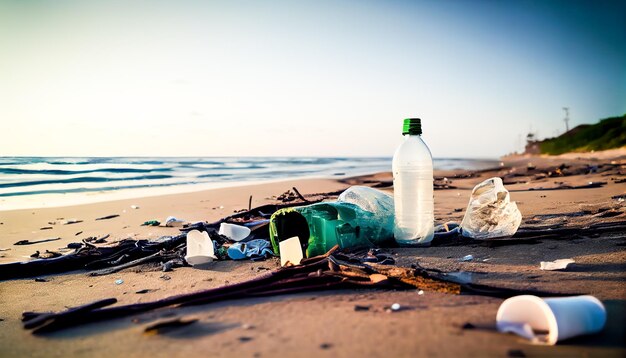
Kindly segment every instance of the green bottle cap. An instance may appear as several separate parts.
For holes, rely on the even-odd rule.
[[[421,125],[421,119],[417,118],[406,118],[408,119],[404,119],[402,135],[407,135],[405,134],[414,135],[420,135],[422,134]]]

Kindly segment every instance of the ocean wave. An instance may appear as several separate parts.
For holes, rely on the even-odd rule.
[[[127,178],[116,178],[94,177],[81,177],[68,179],[48,180],[27,181],[19,182],[6,183],[0,184],[0,188],[20,187],[40,185],[53,184],[81,183],[98,182],[122,181],[143,180],[159,180],[171,178],[173,177],[170,175],[148,175],[144,176],[139,176]]]

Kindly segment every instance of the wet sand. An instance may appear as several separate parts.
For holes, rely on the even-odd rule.
[[[420,356],[626,356],[624,321],[626,304],[626,232],[597,235],[577,235],[495,247],[477,244],[444,247],[387,249],[402,267],[417,263],[426,268],[470,272],[475,282],[514,288],[532,288],[563,293],[592,294],[603,301],[608,311],[608,325],[601,334],[573,339],[552,347],[533,345],[515,336],[497,333],[494,329],[496,311],[502,299],[469,295],[456,296],[430,292],[377,290],[347,290],[230,301],[187,308],[165,310],[82,326],[36,337],[21,327],[20,316],[23,311],[55,311],[114,296],[120,304],[143,302],[247,280],[279,267],[277,258],[261,262],[216,262],[205,271],[185,266],[163,274],[158,267],[135,267],[112,275],[89,277],[83,271],[44,277],[47,282],[25,279],[0,281],[0,356],[169,357],[187,355],[204,355],[230,357],[321,356],[409,357]],[[275,197],[295,186],[305,195],[340,191],[354,184],[364,184],[391,191],[389,172],[343,180],[302,180],[67,207],[0,212],[0,250],[0,263],[22,261],[36,251],[55,250],[84,238],[109,235],[108,244],[124,238],[144,239],[179,233],[176,228],[139,226],[146,220],[162,220],[171,215],[191,221],[213,221],[247,207],[249,196],[253,195],[252,207],[275,201]],[[487,177],[501,176],[523,215],[522,227],[583,227],[599,223],[626,221],[626,206],[622,198],[626,193],[626,159],[529,158],[505,159],[502,168],[478,173],[460,171],[436,172],[435,213],[437,223],[462,220],[472,187]],[[199,320],[191,325],[160,335],[147,335],[142,332],[150,324],[173,317]],[[565,271],[540,271],[539,262],[571,257],[577,262]],[[23,246],[12,245],[19,240],[39,240],[54,237],[62,240]],[[603,186],[586,189],[570,189],[591,182],[607,182]],[[396,302],[409,309],[388,313],[385,308]],[[81,223],[62,225],[62,220],[79,219]],[[460,262],[459,258],[471,254],[475,258],[469,262]],[[371,306],[367,311],[355,311],[355,305]],[[105,220],[94,219],[113,214],[121,216]],[[154,290],[143,294],[135,293],[145,289]]]

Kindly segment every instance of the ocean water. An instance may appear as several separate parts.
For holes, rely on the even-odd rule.
[[[9,201],[13,203],[29,197],[45,195],[49,197],[54,196],[86,193],[123,191],[129,189],[175,187],[189,189],[195,188],[202,184],[220,184],[224,186],[229,184],[309,177],[328,178],[339,178],[391,170],[391,158],[317,158],[261,157],[239,158],[191,157],[180,158],[116,157],[0,157],[0,203]],[[499,162],[494,160],[451,159],[434,159],[435,169],[477,169],[496,166]]]

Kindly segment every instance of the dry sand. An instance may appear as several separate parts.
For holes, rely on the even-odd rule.
[[[559,292],[593,294],[603,301],[608,311],[608,325],[601,334],[572,340],[553,347],[535,346],[515,336],[497,333],[494,329],[496,311],[502,299],[468,295],[456,296],[430,292],[351,290],[232,301],[181,309],[166,310],[78,327],[42,336],[35,336],[21,327],[20,316],[23,311],[56,311],[108,297],[116,297],[120,304],[143,302],[250,279],[278,266],[277,259],[260,262],[217,261],[206,271],[183,266],[165,274],[158,270],[131,269],[107,276],[89,277],[82,272],[46,276],[47,282],[36,282],[32,279],[0,281],[0,357],[41,356],[131,357],[214,356],[234,357],[321,356],[338,357],[492,356],[626,356],[624,321],[626,297],[626,233],[615,233],[596,236],[563,237],[558,240],[545,240],[533,245],[524,244],[494,247],[475,245],[444,247],[390,249],[400,266],[418,263],[424,267],[471,272],[476,282],[519,288],[534,288]],[[129,237],[142,239],[177,234],[177,228],[140,227],[145,220],[164,218],[171,215],[191,221],[202,220],[213,221],[247,207],[249,195],[253,195],[253,206],[276,201],[271,198],[295,186],[304,194],[334,192],[355,184],[375,185],[389,191],[389,172],[339,182],[332,180],[302,180],[67,207],[0,212],[0,247],[1,263],[22,261],[35,251],[55,250],[86,237],[110,234],[109,242]],[[580,226],[601,222],[626,220],[624,202],[613,197],[626,194],[624,161],[620,158],[610,171],[589,174],[537,179],[536,170],[551,171],[564,161],[558,159],[516,158],[514,169],[504,168],[464,179],[454,179],[455,172],[435,173],[449,178],[448,184],[456,188],[435,191],[435,213],[437,222],[461,221],[473,186],[489,176],[504,176],[512,198],[517,202],[524,217],[522,226],[543,225]],[[148,324],[173,316],[200,320],[192,325],[161,335],[148,336],[142,333]],[[572,257],[577,263],[561,273],[539,271],[539,262]],[[580,185],[591,181],[606,181],[606,185],[600,188],[569,190],[528,190],[532,188],[552,188],[563,184]],[[61,240],[26,246],[12,245],[19,240],[37,240],[60,236]],[[389,313],[384,309],[394,302],[410,309]],[[476,258],[470,262],[460,262],[459,258],[470,253]],[[81,223],[62,225],[59,221],[80,218]],[[119,213],[117,218],[98,221],[94,218]],[[372,306],[369,311],[355,311],[356,304]],[[573,167],[584,164],[581,159],[568,161]],[[538,169],[526,170],[529,159]],[[461,329],[468,322],[479,328]],[[155,290],[144,294],[135,293],[144,289]]]

